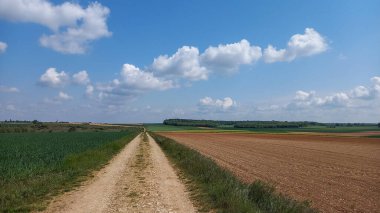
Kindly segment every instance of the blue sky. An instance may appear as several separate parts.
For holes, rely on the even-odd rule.
[[[238,120],[309,120],[325,122],[380,122],[380,12],[380,1],[237,1],[233,3],[228,1],[97,1],[0,0],[0,119],[25,119],[108,122],[159,122],[166,118],[184,118]]]

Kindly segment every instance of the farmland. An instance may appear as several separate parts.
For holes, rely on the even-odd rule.
[[[379,210],[378,201],[380,194],[379,184],[380,180],[380,140],[376,138],[369,138],[353,136],[342,137],[330,135],[326,136],[305,134],[264,134],[224,133],[161,132],[160,134],[171,138],[178,142],[194,149],[214,160],[217,164],[231,171],[241,180],[247,183],[259,180],[274,184],[278,191],[299,200],[311,200],[313,206],[324,212],[375,212]]]
[[[357,134],[362,133],[363,136],[367,136],[365,132],[370,132],[370,136],[376,135],[380,135],[380,128],[374,125],[352,126],[340,126],[332,128],[327,126],[320,126],[316,125],[299,128],[235,128],[231,126],[225,126],[225,125],[214,127],[209,127],[187,126],[179,126],[160,124],[147,124],[143,125],[150,131],[157,132],[177,131],[184,132],[230,132],[253,133],[281,133],[279,134],[288,133],[335,133],[339,135],[350,135],[349,133]]]
[[[93,129],[86,132],[73,132],[73,128],[69,131],[70,127],[60,126],[60,132],[56,132],[12,133],[0,133],[0,201],[1,211],[27,211],[43,209],[48,198],[59,193],[64,190],[68,190],[86,178],[92,170],[98,169],[102,166],[127,143],[139,133],[140,129],[136,128],[123,128],[123,132],[117,129],[111,131],[95,132]],[[58,125],[53,127],[47,125],[43,129],[58,131]],[[22,128],[29,129],[34,129],[30,125]],[[69,132],[61,132],[66,129]]]
[[[54,197],[44,212],[50,213],[82,212],[168,212],[182,212],[187,213],[196,212],[195,208],[186,193],[184,184],[181,182],[176,173],[155,141],[144,132],[123,147],[120,152],[111,159],[105,167],[93,173],[93,177],[85,181],[73,190]]]
[[[295,132],[308,132],[345,133],[369,131],[380,131],[379,124],[373,123],[323,123],[303,121],[294,122],[282,121],[231,121],[209,120],[176,119],[167,119],[166,121],[165,119],[161,128],[165,131],[170,131],[167,129],[173,128],[173,130],[190,130],[188,128],[209,129],[213,129],[216,131],[241,131],[264,132],[278,133]],[[151,130],[154,131],[160,131],[158,130]]]
[[[35,121],[33,122],[22,123],[18,123],[0,122],[0,133],[18,133],[33,132],[31,133],[40,132],[48,132],[50,133],[55,132],[116,132],[124,130],[129,126],[115,125],[102,124],[90,123],[72,123],[44,122]]]
[[[83,123],[50,123],[32,122],[23,124],[2,123],[0,136],[0,212],[26,212],[38,210],[49,212],[64,212],[71,209],[87,208],[96,211],[107,211],[116,207],[121,211],[152,211],[177,208],[186,204],[191,211],[250,212],[315,212],[319,209],[323,212],[373,212],[379,209],[376,199],[380,195],[378,185],[380,177],[379,132],[376,126],[343,126],[332,128],[324,126],[313,126],[298,128],[232,128],[227,126],[209,127],[150,124],[145,125],[146,130],[153,131],[152,136],[136,137],[143,129],[139,126]],[[164,179],[176,180],[174,182],[162,181]],[[190,199],[187,194],[187,190],[191,195]],[[171,166],[175,167],[177,175]]]
[[[301,202],[288,197],[288,196],[280,194],[274,190],[274,187],[258,179],[252,183],[244,183],[236,178],[231,172],[224,169],[217,165],[213,160],[186,146],[166,137],[156,134],[152,135],[165,153],[186,178],[187,185],[192,195],[193,201],[199,206],[200,212],[254,212],[296,212],[309,213],[318,212],[315,208],[311,208],[309,202]]]

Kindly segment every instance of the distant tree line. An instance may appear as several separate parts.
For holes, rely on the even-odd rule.
[[[302,121],[300,122],[277,121],[230,121],[208,120],[203,120],[181,119],[167,119],[162,122],[166,125],[180,126],[184,126],[207,127],[219,127],[228,126],[236,128],[294,128],[305,127],[309,125],[319,125],[319,123],[315,122]]]
[[[378,125],[379,127],[380,123],[376,124],[377,123],[322,123],[321,125],[329,127],[352,127],[369,126],[374,126]]]
[[[205,120],[199,120],[181,119],[168,119],[164,120],[163,124],[167,125],[178,126],[185,126],[204,127],[216,127],[222,125],[231,125],[230,123],[226,124],[225,122],[227,121],[223,121]]]
[[[26,120],[14,120],[10,119],[8,120],[0,121],[0,122],[5,123],[32,123],[32,121]]]
[[[0,123],[9,123],[7,124],[13,123],[17,124],[30,123],[36,124],[37,123],[41,123],[40,121],[36,120],[14,120],[10,119],[8,120],[0,121]],[[70,122],[64,121],[57,121],[59,120],[55,121],[55,123],[68,123]],[[50,122],[48,123],[52,123],[54,122]],[[89,123],[91,123],[90,121]]]
[[[378,126],[380,129],[380,123],[376,124],[377,123],[323,123],[308,121],[248,121],[232,121],[210,120],[204,120],[182,119],[165,119],[162,123],[166,125],[179,126],[184,126],[205,127],[209,127],[213,128],[218,127],[223,127],[246,128],[300,128],[308,126],[324,126],[332,128],[339,127],[349,127],[372,126]]]
[[[311,125],[316,125],[309,122],[297,122],[279,121],[240,121],[235,124],[234,123],[234,128],[296,128],[305,127]]]

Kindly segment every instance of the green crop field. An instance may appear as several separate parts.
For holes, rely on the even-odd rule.
[[[94,169],[98,169],[107,162],[115,154],[140,132],[141,129],[135,128],[131,128],[118,132],[68,132],[46,133],[0,133],[0,212],[22,212],[42,209],[46,204],[44,200],[50,196],[69,189],[82,180]]]
[[[36,132],[92,132],[116,132],[121,131],[131,125],[126,126],[120,125],[92,125],[89,123],[67,123],[45,122],[40,122],[36,121],[35,123],[8,123],[0,122],[0,133],[13,133]],[[139,125],[135,125],[135,127],[139,127]]]
[[[368,136],[366,137],[373,138],[380,138],[380,133],[379,131],[379,135],[376,135]]]
[[[236,133],[240,132],[247,133],[280,133],[284,134],[291,132],[308,132],[331,133],[350,133],[370,131],[380,131],[380,126],[376,123],[322,123],[306,121],[234,121],[212,120],[203,120],[181,119],[165,119],[162,124],[144,124],[148,131],[159,132],[170,131],[193,132],[232,132]]]
[[[190,126],[176,126],[160,124],[147,124],[143,126],[145,126],[148,131],[157,132],[171,131],[188,132],[195,132],[193,133],[200,132],[229,132],[240,133],[238,132],[247,133],[278,133],[301,132],[308,132],[331,133],[349,133],[371,131],[379,131],[380,135],[380,128],[376,126],[355,126],[351,127],[347,126],[338,126],[333,128],[326,126],[310,126],[298,128],[236,128],[228,126],[220,126],[213,128],[206,128]]]

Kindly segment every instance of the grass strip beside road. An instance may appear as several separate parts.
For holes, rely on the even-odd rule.
[[[196,151],[183,145],[178,143],[173,140],[154,133],[150,133],[169,158],[183,174],[186,180],[189,180],[189,186],[192,193],[192,197],[200,206],[202,211],[216,210],[218,212],[287,212],[291,213],[302,212],[316,212],[318,211],[310,207],[308,202],[299,202],[283,195],[276,193],[273,187],[261,181],[256,181],[251,184],[245,184],[240,181],[231,173],[218,166],[215,162]]]
[[[37,210],[41,210],[45,208],[50,197],[71,189],[75,186],[79,185],[81,181],[85,180],[92,171],[100,169],[104,165],[128,143],[140,133],[142,129],[132,128],[121,132],[93,132],[51,133],[9,133],[1,134],[0,143],[0,212],[27,212]]]

